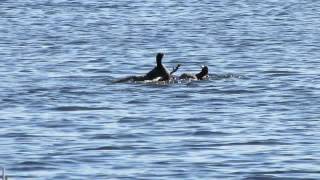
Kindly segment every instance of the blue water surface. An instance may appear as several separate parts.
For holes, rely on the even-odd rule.
[[[320,3],[314,0],[261,1],[249,0],[233,0],[135,1],[124,0],[114,1],[90,0],[1,0],[0,8],[0,166],[6,168],[9,179],[37,180],[48,179],[52,180],[107,179],[156,179],[160,180],[183,179],[230,179],[234,180],[275,179],[320,179],[320,67]],[[155,64],[155,56],[158,51],[166,53],[163,62],[169,69],[179,63],[181,67],[175,74],[199,72],[201,65],[209,65],[210,80],[164,84],[144,83],[112,83],[117,78],[149,72]]]

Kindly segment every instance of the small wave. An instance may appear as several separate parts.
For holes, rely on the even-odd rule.
[[[21,137],[25,138],[32,137],[39,137],[39,135],[35,135],[24,133],[8,133],[3,136],[8,137]]]
[[[127,117],[123,117],[119,119],[118,118],[118,123],[131,123],[144,122],[142,123],[150,122],[150,119],[146,117],[140,117],[132,116],[134,117],[129,117],[125,116]]]
[[[271,139],[269,140],[259,140],[251,141],[240,143],[230,143],[230,145],[287,145],[287,143],[282,142],[275,140],[271,140]]]
[[[89,69],[84,69],[81,71],[86,72],[101,73],[103,73],[105,75],[103,76],[104,78],[106,73],[107,74],[113,72],[109,69],[105,69],[93,68],[87,68]]]
[[[202,121],[207,122],[210,120],[208,118],[194,117],[190,118],[186,118],[185,121],[189,121],[200,122],[204,122]]]
[[[126,103],[131,104],[145,104],[146,102],[147,101],[143,101],[136,99],[135,100],[131,100]]]
[[[256,140],[254,141],[242,142],[238,142],[222,143],[218,143],[206,144],[208,143],[198,145],[196,144],[186,144],[186,146],[191,148],[194,149],[211,148],[215,147],[232,146],[247,146],[264,145],[269,145],[267,146],[274,145],[288,145],[288,143],[282,142],[275,140]]]
[[[297,71],[292,71],[276,70],[267,70],[269,71],[264,71],[262,72],[271,76],[271,77],[275,77],[288,76],[297,75],[301,73]]]
[[[245,90],[228,90],[224,91],[220,91],[220,93],[227,94],[248,94],[257,93],[255,91]]]
[[[21,172],[28,171],[37,171],[42,170],[44,171],[55,170],[58,168],[50,167],[46,167],[42,165],[36,166],[32,166],[26,165],[28,166],[17,167],[11,168],[10,171],[23,171]]]
[[[244,178],[243,180],[261,180],[259,179],[268,180],[282,180],[282,178],[277,177],[269,175],[251,175],[249,176]]]
[[[110,110],[113,108],[105,107],[91,107],[75,106],[59,106],[61,107],[52,108],[52,110],[59,111],[87,111],[102,110]]]
[[[313,178],[299,177],[285,176],[288,174],[292,175],[295,174],[308,174],[306,175],[315,174],[319,174],[320,172],[318,171],[299,170],[292,170],[288,171],[284,170],[285,171],[278,170],[280,171],[273,171],[257,172],[253,172],[253,174],[248,176],[249,177],[246,177],[242,180],[261,180],[259,179],[268,180],[307,180],[316,180],[319,178]],[[281,177],[282,175],[284,177]],[[276,175],[278,176],[273,176]],[[279,176],[280,174],[281,176]]]
[[[232,78],[239,79],[245,79],[249,78],[243,75],[236,74],[230,73],[226,73],[228,74],[210,74],[209,76],[209,80],[215,80],[228,79]]]
[[[50,90],[47,88],[32,88],[34,89],[30,89],[29,88],[28,93],[34,94],[32,93],[45,92]]]
[[[103,151],[104,150],[132,150],[137,149],[137,147],[131,146],[102,146],[100,147],[94,148],[90,148],[84,149],[85,151],[90,150],[99,150],[97,151],[101,150]]]
[[[99,134],[95,135],[89,138],[92,139],[115,139],[114,135],[108,134]]]
[[[192,96],[191,95],[187,93],[183,93],[179,94],[176,93],[171,96],[173,98],[182,99],[191,98]]]
[[[209,88],[211,89],[205,89],[197,91],[202,94],[210,94],[214,93],[219,94],[250,94],[257,93],[257,91],[241,89],[237,89],[223,90],[218,89],[214,88]],[[226,101],[223,99],[217,99],[220,101]],[[212,98],[209,100],[218,100],[213,98]]]
[[[56,169],[52,163],[41,162],[37,161],[24,161],[19,163],[14,167],[9,169],[12,171],[30,171],[47,170],[54,170]]]
[[[48,165],[47,163],[34,161],[24,161],[18,164],[19,165],[26,165],[30,166],[35,165],[43,166]]]
[[[193,133],[193,135],[198,136],[202,136],[217,135],[227,135],[230,133],[227,133],[219,131],[213,131],[199,130],[201,131],[197,131]]]
[[[73,40],[65,43],[68,45],[85,45],[90,43],[90,41],[88,40]]]

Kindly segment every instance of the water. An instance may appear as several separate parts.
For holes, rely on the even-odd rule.
[[[318,1],[311,0],[301,1],[296,0],[284,1],[208,1],[147,1],[133,2],[125,0],[116,2],[93,0],[89,2],[82,0],[75,1],[59,0],[44,1],[36,0],[2,0],[0,4],[0,114],[0,166],[6,168],[9,179],[181,179],[320,179],[320,124],[320,85],[319,71],[320,59],[320,17]],[[176,74],[199,71],[201,65],[208,65],[211,78],[206,81],[170,84],[112,83],[115,79],[129,75],[142,74],[154,67],[156,52],[165,52],[164,64],[170,68],[181,62],[181,67]]]

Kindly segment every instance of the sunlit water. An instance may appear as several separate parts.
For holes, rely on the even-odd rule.
[[[2,0],[0,5],[0,166],[7,168],[8,179],[75,179],[235,179],[320,179],[320,84],[320,10],[319,2],[314,0],[264,1],[245,0],[235,1],[192,1],[122,1],[16,0]],[[148,72],[155,64],[155,54],[160,51],[165,53],[164,64],[170,68],[181,62],[181,68],[176,72],[177,76],[185,72],[198,73],[201,65],[209,65],[210,80],[166,84],[142,83],[111,83],[118,78]]]

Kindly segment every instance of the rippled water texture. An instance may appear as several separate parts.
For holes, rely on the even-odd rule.
[[[319,123],[320,95],[319,67],[320,63],[320,3],[314,0],[262,1],[247,0],[203,1],[123,1],[16,0],[1,0],[0,6],[0,166],[7,168],[8,179],[53,179],[191,179],[314,179],[320,179],[320,127]],[[210,80],[166,84],[122,83],[112,83],[116,78],[145,73],[154,66],[156,52],[165,52],[164,62],[169,69],[179,63],[183,64],[176,74],[187,72],[197,73],[202,65],[209,65]]]

